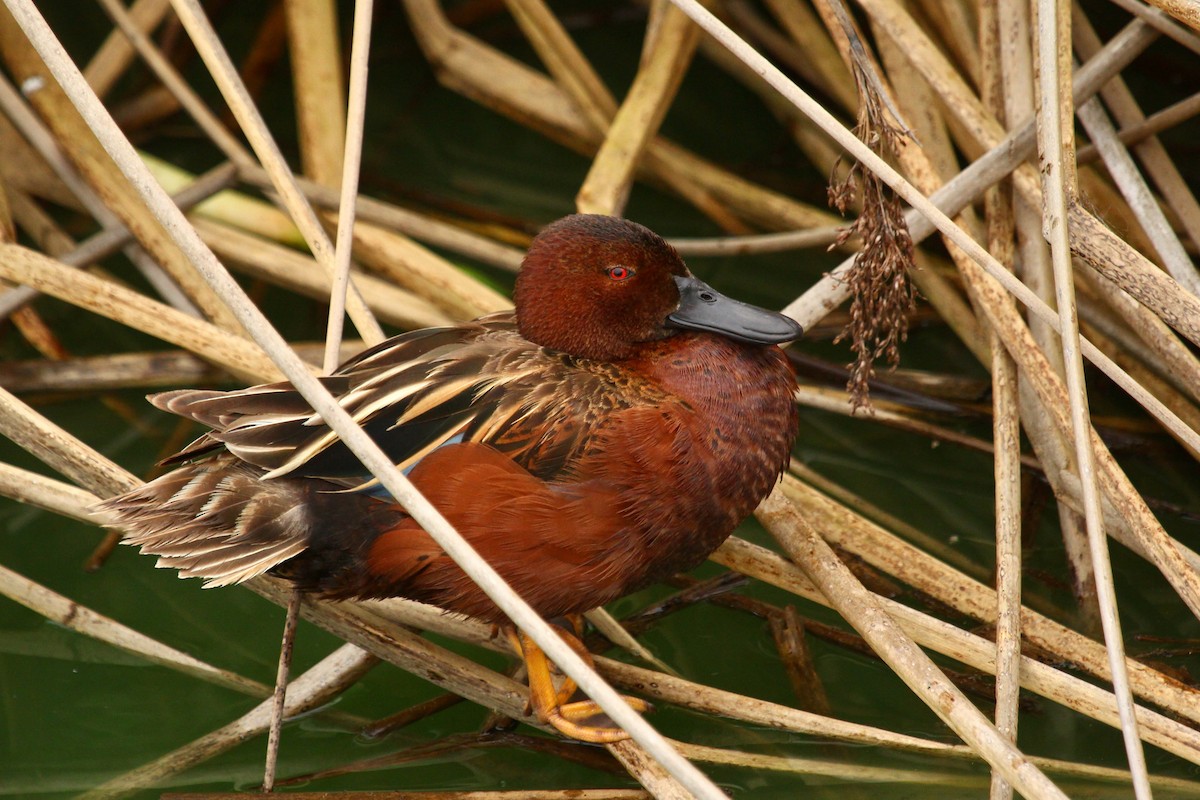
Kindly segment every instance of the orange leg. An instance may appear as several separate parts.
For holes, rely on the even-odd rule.
[[[568,678],[557,688],[551,673],[552,664],[543,651],[526,635],[510,628],[508,634],[513,647],[524,659],[529,682],[532,710],[541,721],[550,725],[567,737],[591,743],[611,743],[629,738],[627,733],[604,718],[596,721],[607,724],[597,724],[590,719],[604,714],[601,708],[592,700],[566,702],[575,692],[575,683]],[[591,657],[578,639],[565,631],[559,631],[564,638],[590,665]],[[650,704],[642,699],[626,696],[625,700],[640,713],[651,710]]]
[[[572,630],[568,631],[559,624],[552,623],[552,627],[558,632],[563,641],[571,647],[588,665],[594,669],[595,663],[591,653],[581,641],[584,631],[584,619],[582,615],[576,614],[566,615],[565,619],[570,625]],[[568,704],[577,691],[577,686],[574,680],[564,673],[561,673],[561,678],[556,694],[558,704],[560,708]],[[557,667],[551,662],[551,667]]]

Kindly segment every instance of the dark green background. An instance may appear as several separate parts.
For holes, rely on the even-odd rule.
[[[0,796],[66,797],[129,770],[234,719],[255,704],[246,697],[170,672],[60,628],[8,600],[0,600]],[[440,87],[410,38],[399,4],[383,2],[377,10],[363,192],[416,203],[434,198],[468,204],[535,226],[569,212],[590,162]],[[204,591],[123,547],[94,575],[80,568],[100,536],[94,528],[0,500],[0,562],[72,599],[214,664],[271,683],[283,611],[240,589]],[[804,409],[796,454],[804,463],[986,566],[993,561],[991,457],[857,420]],[[701,57],[697,59],[664,126],[666,134],[717,163],[808,202],[823,203],[824,185],[759,101]],[[763,620],[705,604],[670,617],[643,638],[648,646],[688,678],[781,703],[795,703]],[[494,747],[429,758],[386,770],[320,781],[310,789],[517,789],[626,785],[629,780],[514,747]],[[810,641],[836,717],[951,741],[946,729],[884,666],[817,640]],[[651,717],[664,733],[683,740],[775,754],[968,773],[980,779],[970,796],[985,796],[985,769],[755,729],[663,707]],[[280,773],[285,778],[477,730],[485,712],[465,703],[380,742],[367,742],[316,714],[286,727]],[[175,423],[130,392],[122,393],[150,434],[135,429],[93,397],[28,398],[60,425],[136,473],[145,475]],[[777,308],[789,302],[835,263],[821,251],[750,258],[690,259],[693,270],[730,295]],[[1132,651],[1149,649],[1138,634],[1198,638],[1200,627],[1151,567],[1113,544],[1122,618]],[[1039,699],[1021,717],[1020,746],[1031,754],[1120,766],[1123,756],[1118,733]],[[579,3],[563,18],[619,97],[636,67],[644,20],[637,8],[616,7],[611,15]],[[1171,532],[1196,548],[1198,496],[1195,465],[1167,441],[1119,453],[1140,489],[1193,511],[1160,515]],[[834,796],[945,797],[944,790],[918,786],[875,786],[713,767],[709,774],[742,797]],[[80,355],[159,347],[158,343],[53,300],[37,304],[73,352]],[[437,693],[437,689],[384,664],[334,704],[337,710],[368,717],[384,716]],[[1027,594],[1070,607],[1052,505],[1028,543]],[[260,781],[264,741],[258,738],[174,780],[186,790],[248,788]],[[626,214],[669,236],[716,234],[713,225],[677,200],[639,184]],[[944,329],[916,329],[904,350],[904,366],[983,377],[985,373]],[[157,127],[138,145],[197,171],[216,164],[217,154],[179,117]],[[52,25],[81,62],[93,52],[108,22],[89,3],[44,4]],[[274,323],[293,338],[320,339],[324,326],[322,307],[273,289],[263,302]],[[295,154],[290,85],[282,62],[261,102],[284,148]],[[267,4],[230,4],[218,21],[237,59]],[[471,30],[532,65],[537,61],[503,11]],[[1187,83],[1170,65],[1188,61],[1165,45],[1140,61],[1167,99]],[[297,673],[338,646],[335,638],[302,624],[296,650]],[[1151,770],[1198,778],[1196,768],[1150,748]],[[846,348],[808,339],[799,349],[841,364],[850,359]],[[1092,402],[1100,409],[1129,409],[1105,382],[1097,382]],[[620,616],[669,591],[656,587],[614,604]],[[0,346],[5,359],[32,356],[7,325]],[[0,458],[34,469],[41,467],[14,446],[0,441]],[[970,418],[948,423],[981,437],[990,436],[988,421]],[[752,586],[747,593],[782,604],[793,600],[770,587]],[[798,601],[801,613],[836,623],[834,614]],[[758,525],[748,522],[738,534],[769,545]],[[189,75],[211,98],[213,93],[194,62]],[[119,99],[144,85],[133,76],[120,87]],[[481,267],[501,287],[510,276]],[[466,650],[498,667],[497,656]],[[64,215],[80,237],[89,232]],[[1196,668],[1194,657],[1171,662]],[[1095,787],[1071,787],[1086,797]]]

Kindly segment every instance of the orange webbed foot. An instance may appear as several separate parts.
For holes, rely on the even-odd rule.
[[[565,736],[584,742],[606,744],[630,739],[629,734],[609,720],[597,703],[591,700],[568,702],[576,692],[576,685],[570,678],[564,677],[560,685],[556,685],[552,673],[553,665],[542,650],[528,636],[510,628],[508,634],[514,650],[524,658],[530,689],[531,710],[539,720],[550,725]],[[591,655],[577,637],[564,630],[559,630],[563,639],[591,665]],[[641,714],[652,709],[652,705],[640,698],[625,696],[625,700]]]

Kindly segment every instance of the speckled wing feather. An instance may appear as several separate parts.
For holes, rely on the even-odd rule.
[[[621,379],[617,366],[580,361],[522,340],[510,311],[455,327],[421,330],[364,352],[322,381],[337,396],[342,407],[367,431],[401,469],[407,469],[436,448],[452,441],[489,443],[541,478],[559,474],[578,458],[590,428],[614,410],[653,400]],[[265,481],[286,476],[366,480],[361,464],[295,390],[285,382],[230,392],[187,390],[157,394],[151,399],[158,407],[198,421],[213,428],[171,461],[193,458],[222,446],[239,459],[263,469]]]
[[[259,471],[224,454],[181,468],[103,504],[101,508],[115,514],[127,532],[126,542],[159,557],[158,566],[178,569],[181,577],[203,577],[206,587],[234,584],[261,574],[302,552],[309,544],[313,528],[312,514],[301,500],[308,489],[294,480],[265,485],[258,481]]]

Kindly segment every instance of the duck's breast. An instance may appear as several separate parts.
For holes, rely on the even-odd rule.
[[[615,415],[611,424],[599,430],[580,469],[615,485],[647,568],[632,584],[642,584],[695,565],[715,549],[770,491],[787,464],[798,423],[794,400],[795,376],[780,348],[744,345],[718,336],[686,333],[643,346],[635,358],[622,365],[664,398]]]

